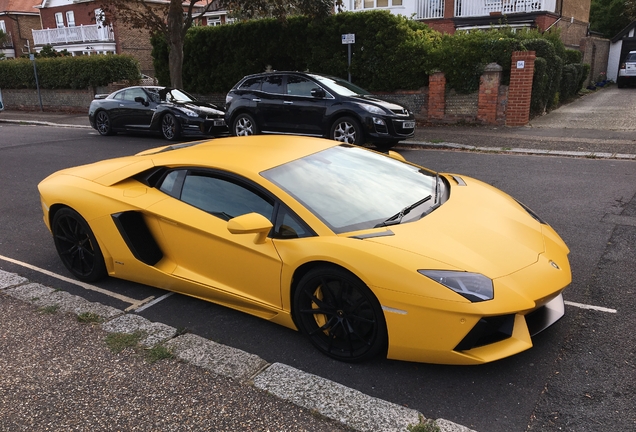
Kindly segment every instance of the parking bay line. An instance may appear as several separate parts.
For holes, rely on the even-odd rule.
[[[25,267],[72,284],[74,284],[88,290],[97,292],[132,305],[124,310],[128,311],[132,309],[136,309],[153,300],[156,297],[152,296],[142,300],[138,300],[109,291],[83,282],[71,279],[66,277],[49,271],[2,255],[0,255],[0,259],[5,261]]]
[[[583,304],[569,301],[564,301],[565,304],[570,306],[577,307],[583,309],[593,310],[610,313],[617,313],[617,310],[615,309],[608,308]]]

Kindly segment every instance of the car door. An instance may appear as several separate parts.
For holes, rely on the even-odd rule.
[[[124,90],[122,97],[119,101],[122,114],[122,120],[126,128],[131,129],[148,129],[150,125],[156,104],[148,94],[139,86],[134,88],[129,88]]]
[[[289,126],[289,130],[295,133],[307,135],[315,135],[319,136],[326,135],[324,129],[325,122],[326,100],[319,93],[312,95],[312,90],[319,90],[323,89],[317,83],[302,76],[296,75],[288,75],[286,81],[286,93],[283,102],[284,107],[286,111],[286,120]]]
[[[273,74],[264,77],[261,86],[261,90],[256,101],[256,120],[262,132],[290,132],[290,126],[286,116],[286,112],[284,104],[284,75],[280,74]]]
[[[281,308],[280,279],[282,262],[270,237],[263,242],[255,243],[255,234],[233,234],[228,231],[228,220],[239,215],[255,212],[273,220],[274,202],[246,181],[213,170],[174,170],[167,175],[159,188],[173,197],[157,203],[147,210],[155,214],[162,231],[167,249],[164,253],[177,265],[172,275],[210,287],[203,296],[227,303],[229,295],[233,301],[243,305],[255,302],[270,307]]]

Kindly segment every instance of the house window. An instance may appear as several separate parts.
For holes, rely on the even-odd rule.
[[[207,20],[207,25],[210,26],[216,26],[221,25],[221,21],[220,17],[208,17]]]
[[[64,26],[64,21],[63,14],[60,12],[56,13],[55,12],[55,16],[56,26],[58,28],[63,28]]]
[[[403,2],[403,0],[393,0],[392,3],[393,6],[402,6]]]
[[[0,31],[1,31],[6,34],[7,33],[6,28],[5,22],[4,20],[0,20]]]
[[[66,12],[66,16],[67,26],[69,27],[73,27],[75,26],[74,13],[73,11],[68,11]]]
[[[404,0],[391,0],[393,1],[387,0],[354,0],[354,9],[362,9],[362,4],[360,3],[364,1],[363,6],[365,9],[376,8],[382,8],[389,7],[389,5],[394,6],[402,6]]]
[[[100,8],[94,10],[95,17],[95,21],[96,23],[99,27],[100,28],[104,26],[105,18],[103,10]]]

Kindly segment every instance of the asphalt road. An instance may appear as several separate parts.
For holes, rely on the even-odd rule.
[[[493,431],[552,430],[592,431],[636,429],[636,381],[634,319],[636,267],[636,162],[537,156],[521,156],[423,150],[400,150],[406,158],[430,168],[473,176],[500,188],[524,202],[555,227],[570,247],[574,282],[564,294],[566,301],[602,307],[610,311],[584,309],[568,305],[564,319],[535,339],[535,348],[508,359],[475,368],[418,364],[378,359],[361,365],[342,364],[319,355],[298,333],[232,310],[175,294],[138,314],[258,355],[269,362],[281,362],[357,389],[367,394],[417,409],[429,418],[445,418],[481,432]],[[56,255],[52,240],[42,221],[36,185],[42,178],[62,168],[133,153],[166,143],[156,138],[127,136],[101,137],[90,130],[1,124],[0,135],[0,255],[58,274],[69,276]],[[32,280],[123,309],[131,305],[99,292],[88,290],[0,258],[0,269],[18,273]],[[151,296],[160,297],[167,292],[110,278],[95,285],[102,289],[139,300]]]

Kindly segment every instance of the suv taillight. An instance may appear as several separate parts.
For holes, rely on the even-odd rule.
[[[626,69],[626,63],[621,63],[620,68],[621,69]]]

